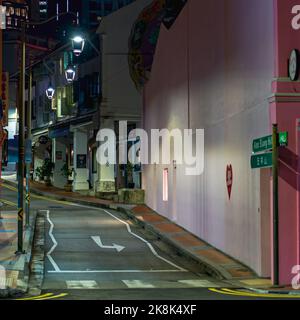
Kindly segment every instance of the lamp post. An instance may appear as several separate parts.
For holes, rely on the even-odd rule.
[[[25,32],[26,22],[21,20],[21,53],[20,66],[19,89],[19,98],[18,102],[19,112],[19,132],[18,165],[18,248],[16,254],[24,254],[23,246],[23,242],[24,204],[24,185],[23,187],[24,179],[24,158],[25,152],[24,148],[25,142],[25,105],[25,62],[26,64],[25,57],[26,52],[25,43]]]
[[[24,254],[23,245],[24,212],[24,173],[25,165],[24,167],[25,159],[25,80],[26,58],[26,43],[25,41],[26,25],[43,25],[60,16],[68,14],[75,15],[78,19],[78,15],[72,12],[65,12],[50,18],[44,22],[31,24],[31,23],[25,21],[21,21],[21,48],[20,71],[18,90],[18,94],[19,124],[19,137],[18,160],[18,241],[16,254]],[[26,164],[26,169],[26,223],[29,227],[30,216],[29,218],[30,210],[30,187],[29,183],[30,177],[30,164]],[[29,98],[27,120],[30,116],[30,121],[27,122],[27,139],[29,140],[31,136],[31,97],[32,75],[30,71],[29,88]],[[73,45],[75,45],[74,50],[79,55],[82,51],[84,47],[84,38],[80,36],[76,36],[72,40]],[[53,99],[55,91],[51,84],[46,93],[49,99]]]
[[[32,147],[31,136],[31,124],[32,102],[32,71],[30,68],[29,73],[28,95],[28,104],[26,116],[27,128],[26,135],[27,143],[27,147],[31,149],[30,150],[30,152]],[[29,215],[30,209],[30,175],[31,161],[29,161],[33,159],[25,159],[26,165],[26,185],[25,206],[26,227],[29,227],[30,223]]]

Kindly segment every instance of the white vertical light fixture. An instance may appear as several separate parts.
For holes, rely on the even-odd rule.
[[[6,28],[6,6],[0,6],[0,29],[5,30]]]
[[[56,13],[57,15],[56,19],[58,22],[59,18],[59,5],[57,2],[56,7]]]
[[[163,170],[163,201],[166,202],[168,201],[168,181],[169,183],[168,178],[168,170],[167,168]]]

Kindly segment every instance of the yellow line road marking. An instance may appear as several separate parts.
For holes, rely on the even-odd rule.
[[[17,191],[17,188],[7,185],[3,183],[1,183],[1,187],[2,185],[3,187],[13,191]]]
[[[21,300],[25,301],[30,300],[35,300],[40,298],[44,298],[48,297],[53,296],[53,293],[48,293],[46,294],[45,294],[37,296],[25,298],[15,299],[17,300]]]
[[[216,293],[228,295],[241,296],[238,294],[234,293],[224,292],[224,291],[213,288],[208,288],[208,290]]]
[[[67,205],[72,205],[74,204],[68,201],[57,200],[49,198],[45,196],[42,196],[31,194],[31,197],[34,198],[44,200],[50,201],[56,203]],[[17,188],[12,187],[7,185],[3,183],[0,185],[12,191],[18,191]],[[11,202],[10,203],[14,206],[16,206],[17,205]],[[3,202],[5,201],[7,200],[3,200]],[[6,201],[8,202],[10,201]]]
[[[224,288],[220,288],[222,289],[220,290],[213,288],[209,288],[210,291],[215,292],[221,294],[239,296],[250,297],[267,298],[271,298],[290,299],[299,299],[300,297],[300,295],[296,295],[280,294],[269,294],[257,293],[245,292],[236,290],[232,290]]]
[[[50,201],[56,203],[67,205],[73,205],[73,203],[66,201],[61,200],[57,200],[50,198],[49,198],[46,196],[32,195],[33,198],[44,200]]]
[[[2,199],[0,199],[0,201],[4,203],[5,204],[12,206],[17,207],[17,204],[14,203],[10,201]]]
[[[39,301],[44,300],[56,299],[64,297],[68,295],[67,293],[63,293],[55,296],[52,296],[44,298],[41,298],[35,299]]]

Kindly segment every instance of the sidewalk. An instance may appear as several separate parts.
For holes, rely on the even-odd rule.
[[[11,205],[6,204],[1,208],[0,221],[0,264],[2,275],[1,281],[2,286],[6,281],[6,289],[0,288],[0,298],[3,297],[13,296],[24,293],[27,291],[29,271],[29,267],[31,255],[31,247],[34,227],[27,228],[23,233],[23,247],[26,253],[22,255],[16,255],[15,253],[17,249],[17,211],[15,207]],[[32,214],[31,219],[31,226],[34,226],[35,222],[35,214]]]
[[[258,288],[264,289],[271,288],[271,280],[259,278],[254,272],[244,265],[216,249],[207,243],[196,237],[187,231],[144,205],[128,205],[112,202],[114,201],[104,200],[90,196],[84,196],[75,192],[69,192],[53,187],[48,187],[41,183],[35,182],[31,182],[31,189],[32,193],[58,200],[71,202],[103,208],[116,209],[122,212],[135,222],[154,233],[176,249],[181,254],[199,263],[199,272],[204,272],[221,280],[227,281],[232,285],[239,287]],[[17,183],[11,180],[5,182],[11,185]]]

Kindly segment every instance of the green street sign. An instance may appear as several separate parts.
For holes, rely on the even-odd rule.
[[[254,153],[258,153],[264,151],[272,150],[272,135],[271,135],[256,139],[253,142],[253,146],[252,148]],[[288,132],[281,132],[278,134],[278,138],[279,146],[288,146]]]
[[[272,135],[268,136],[266,136],[261,138],[255,139],[253,142],[253,148],[252,148],[254,153],[263,152],[261,151],[271,150],[272,148]]]
[[[280,133],[279,134],[279,145],[282,146],[287,146],[288,144],[288,132],[282,132]]]
[[[261,168],[267,168],[272,167],[273,162],[272,161],[272,153],[265,153],[263,154],[255,155],[251,156],[251,167],[252,169]]]

